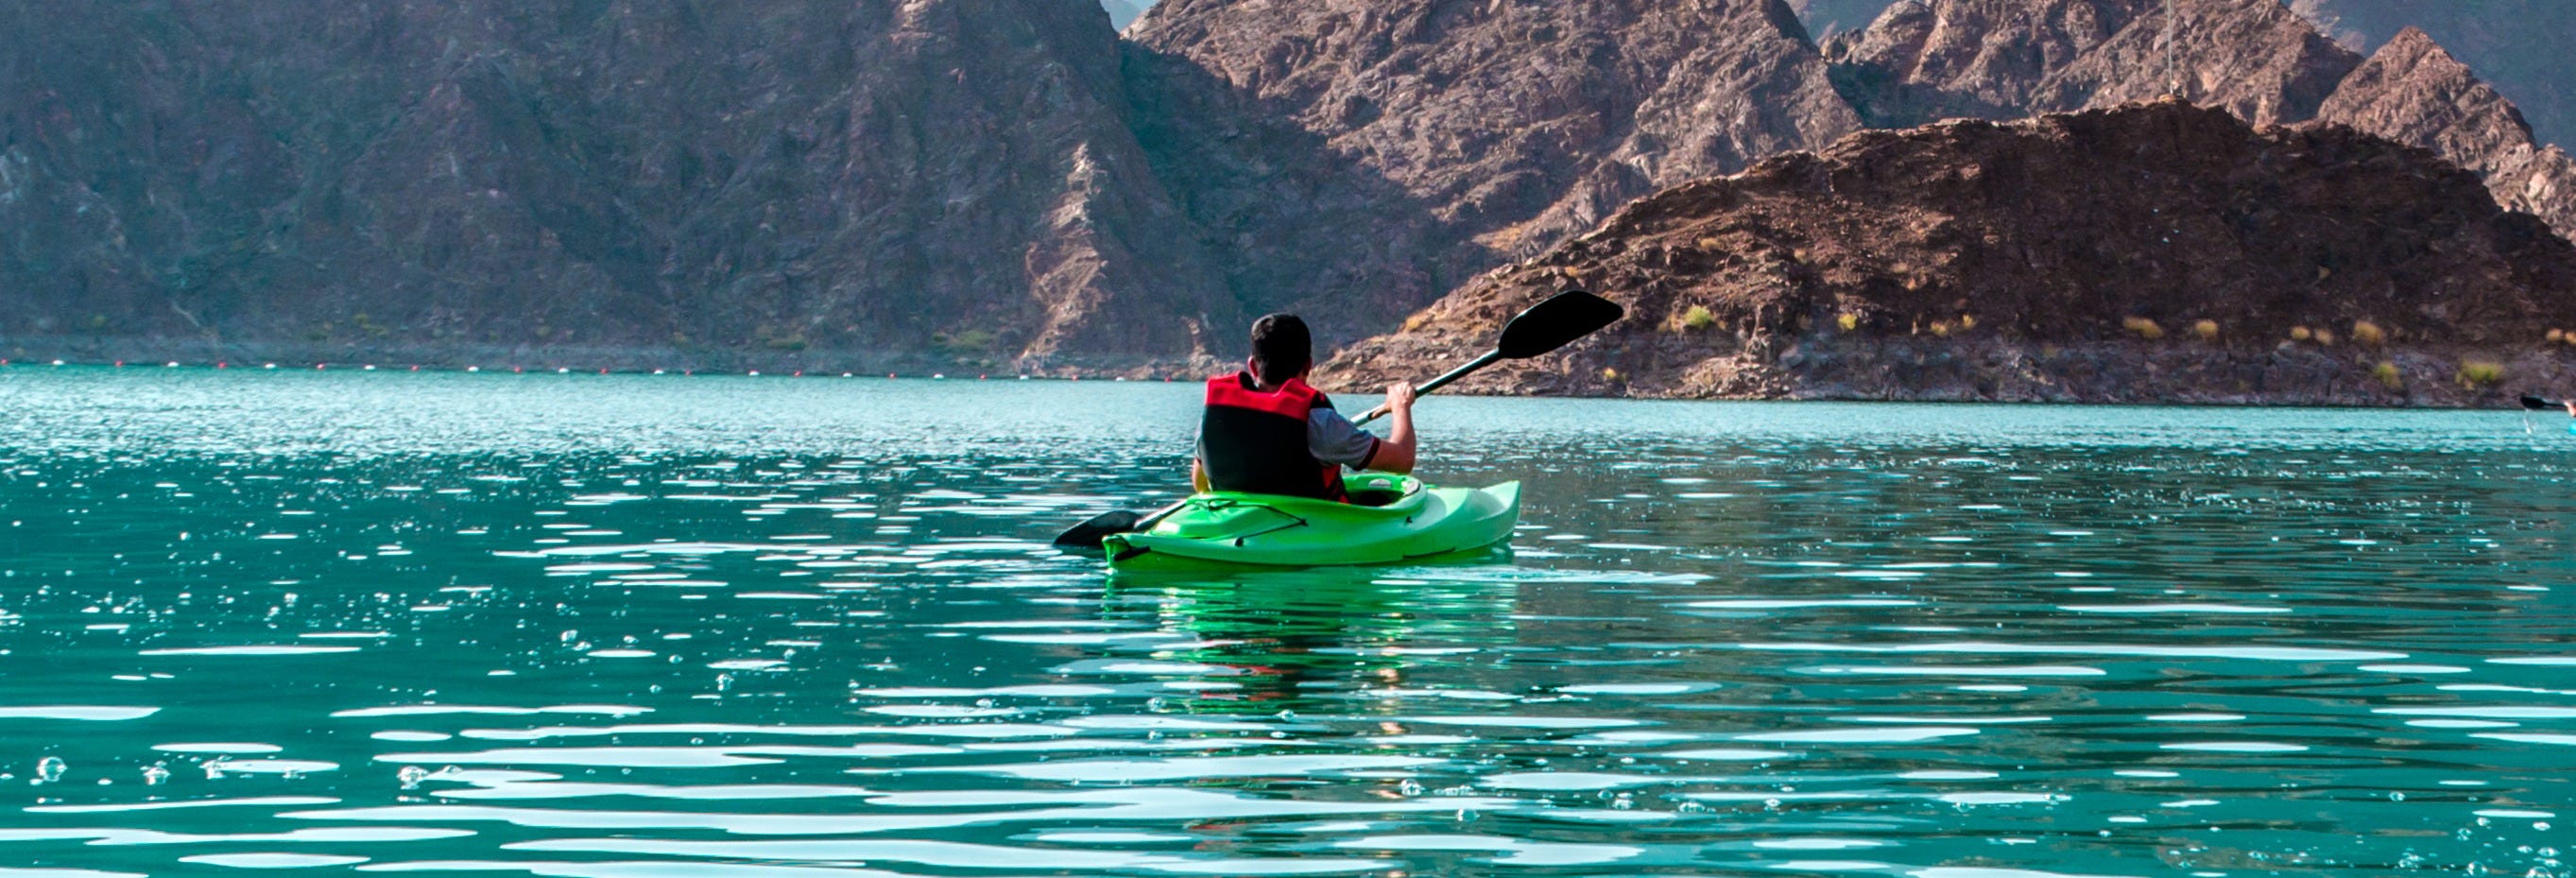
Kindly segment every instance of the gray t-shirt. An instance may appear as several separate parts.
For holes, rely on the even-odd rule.
[[[1319,406],[1310,410],[1307,425],[1307,445],[1310,455],[1320,462],[1363,470],[1377,451],[1380,440],[1333,409]],[[1202,434],[1194,445],[1199,459],[1205,460],[1205,438]]]
[[[1318,407],[1310,410],[1307,427],[1307,443],[1309,452],[1320,462],[1343,465],[1355,469],[1364,469],[1377,451],[1380,440],[1331,408]]]

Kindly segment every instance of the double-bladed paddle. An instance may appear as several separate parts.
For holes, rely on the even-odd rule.
[[[1568,289],[1519,312],[1507,322],[1494,349],[1461,366],[1416,387],[1416,394],[1427,394],[1494,363],[1506,359],[1523,359],[1546,354],[1619,320],[1625,314],[1622,306],[1584,291]],[[1143,530],[1187,505],[1186,499],[1146,514],[1123,510],[1104,513],[1082,522],[1056,537],[1053,545],[1067,549],[1100,550],[1105,536]],[[1356,423],[1365,424],[1387,413],[1383,404],[1362,416]]]
[[[2534,396],[2525,395],[2520,397],[2520,403],[2524,409],[2537,411],[2562,407],[2564,403],[2560,401],[2556,401]]]

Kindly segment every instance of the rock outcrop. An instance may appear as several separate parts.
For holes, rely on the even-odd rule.
[[[2265,124],[2307,120],[2362,57],[2332,41],[2276,0],[1901,0],[1865,30],[1845,34],[1826,45],[1838,83],[1872,127],[1900,127],[1951,117],[2012,118],[2177,95]]]
[[[2346,78],[2319,111],[2319,121],[2345,125],[2403,143],[2427,148],[2483,176],[2501,206],[2538,215],[2563,232],[2576,230],[2576,165],[2561,148],[2539,144],[2519,110],[2419,29],[2403,29]]]
[[[2175,94],[2259,124],[2342,123],[2430,149],[2485,176],[2502,205],[2544,216],[2561,235],[2576,235],[2567,156],[2536,142],[2517,109],[2419,30],[2404,30],[2367,59],[2333,41],[2279,0],[1900,0],[1865,30],[1840,36],[1826,45],[1838,84],[1872,126],[1899,126],[1952,117],[2006,119]]]
[[[917,0],[908,3],[396,2],[286,7],[242,0],[177,4],[13,4],[0,12],[0,289],[0,332],[16,339],[141,337],[306,343],[318,349],[372,345],[638,345],[756,350],[933,351],[993,360],[1192,355],[1198,326],[1242,321],[1191,226],[1136,144],[1108,17],[1093,0]]]
[[[2289,0],[2290,7],[2317,22],[2321,29],[2357,51],[2370,51],[2410,27],[2422,30],[2518,104],[2542,143],[2576,144],[2576,54],[2568,51],[2571,34],[2576,36],[2576,4],[2558,0],[2479,0],[2475,2],[2422,2],[2418,0]]]
[[[1503,259],[1536,252],[1605,217],[1629,199],[1693,177],[1734,171],[1773,153],[1822,145],[1860,125],[1829,83],[1823,62],[1783,0],[1659,0],[1301,3],[1163,0],[1131,28],[1130,82],[1150,121],[1143,142],[1232,266],[1235,295],[1254,307],[1294,307],[1319,312],[1319,329],[1335,338],[1378,327]]]
[[[1392,377],[1432,374],[1483,349],[1502,319],[1552,290],[1581,285],[1629,305],[1628,320],[1555,356],[1496,367],[1470,380],[1469,390],[1649,396],[2393,403],[2459,403],[2497,392],[2494,375],[2462,362],[2492,359],[2513,379],[2561,369],[2548,329],[2576,322],[2576,249],[2529,215],[2499,210],[2476,177],[2425,152],[2338,127],[2252,128],[2226,112],[2167,101],[2003,124],[1961,120],[1906,130],[1857,133],[1820,152],[1777,156],[1740,175],[1695,181],[1634,202],[1600,227],[1533,260],[1491,273],[1409,321],[1407,330],[1347,349],[1322,370],[1325,386],[1369,386]]]

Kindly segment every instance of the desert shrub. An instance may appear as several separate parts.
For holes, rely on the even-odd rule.
[[[2152,340],[2161,339],[2164,335],[2164,331],[2156,321],[2145,317],[2132,316],[2123,319],[2122,324],[2125,329],[2143,339]]]
[[[2220,326],[2215,320],[2203,319],[2195,322],[2192,328],[2193,334],[2203,342],[2215,342],[2220,334]]]
[[[2311,340],[2312,332],[2307,326],[2292,326],[2288,333],[2290,340],[2303,342]]]
[[[2381,361],[2371,371],[2372,376],[2390,390],[2401,390],[2403,386],[2402,378],[2399,370],[2395,363],[2388,361]]]
[[[1699,305],[1692,305],[1684,312],[1680,319],[1681,327],[1690,330],[1700,330],[1705,329],[1714,324],[1714,314],[1709,308]]]
[[[970,328],[959,332],[934,334],[932,342],[945,352],[955,356],[964,356],[989,352],[998,339],[995,333],[981,328]],[[794,337],[801,347],[803,339],[801,333]]]
[[[2354,342],[2365,346],[2376,347],[2385,343],[2388,333],[2373,321],[2361,320],[2354,323],[2351,329],[2351,337]]]
[[[2500,363],[2492,361],[2471,359],[2462,361],[2456,376],[2463,387],[2474,388],[2493,385],[2501,381],[2504,376],[2504,366]]]
[[[1837,314],[1836,323],[1844,332],[1855,331],[1859,324],[1859,315],[1849,312]]]
[[[2313,330],[2314,341],[2321,346],[2332,346],[2337,341],[2337,336],[2333,331],[2323,328],[2318,328]]]

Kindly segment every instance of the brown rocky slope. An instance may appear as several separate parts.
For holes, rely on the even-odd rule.
[[[2345,125],[2403,143],[2428,148],[2483,176],[2501,206],[2538,215],[2564,234],[2576,230],[2576,165],[2562,149],[2539,143],[2518,109],[2420,30],[2407,27],[2350,74],[2319,110],[2318,120]]]
[[[2361,60],[2275,0],[1902,0],[1865,29],[1844,34],[1825,46],[1843,90],[1873,127],[1902,127],[1951,117],[2006,118],[2107,106],[2176,93],[2263,124],[2306,120]]]
[[[2576,179],[2564,157],[2537,143],[2517,109],[2419,31],[2403,31],[2368,59],[2330,39],[2277,0],[1900,0],[1865,30],[1840,35],[1825,46],[1839,87],[1873,126],[1902,126],[1951,117],[2001,119],[2115,104],[2173,93],[2260,124],[2316,121],[2347,124],[2430,149],[2485,176],[2500,203],[2548,218],[2562,235],[2576,235],[2576,207],[2568,204]]]
[[[1325,366],[1323,384],[1348,387],[1437,372],[1488,345],[1499,320],[1553,289],[1581,285],[1629,305],[1629,319],[1557,356],[1497,367],[1469,381],[1469,390],[1646,396],[2459,404],[2497,395],[2504,384],[2555,375],[2559,360],[2533,327],[2576,323],[2576,249],[2528,215],[2499,210],[2474,177],[2417,150],[2339,128],[2252,128],[2225,112],[2166,101],[2007,123],[1956,121],[1901,131],[1856,133],[1821,152],[1777,156],[1738,176],[1698,180],[1632,203],[1602,226],[1534,260],[1494,272],[1410,320],[1407,330],[1347,349]],[[2501,376],[2463,362],[2496,360]]]
[[[2576,56],[2567,51],[2570,35],[2576,33],[2576,4],[2558,0],[2476,0],[2472,2],[2423,2],[2419,0],[2289,0],[2290,7],[2315,21],[2329,35],[2360,52],[2385,43],[2409,28],[2422,30],[2515,100],[2543,143],[2576,143]]]
[[[1128,30],[1130,90],[1147,123],[1142,141],[1230,267],[1234,295],[1254,308],[1289,307],[1316,313],[1324,336],[1345,338],[1380,329],[1489,266],[1539,251],[1596,222],[1632,198],[1702,175],[1731,172],[1780,151],[1818,147],[1860,126],[1832,87],[1823,62],[1784,0],[1611,0],[1469,3],[1398,0],[1328,3],[1161,0]]]

